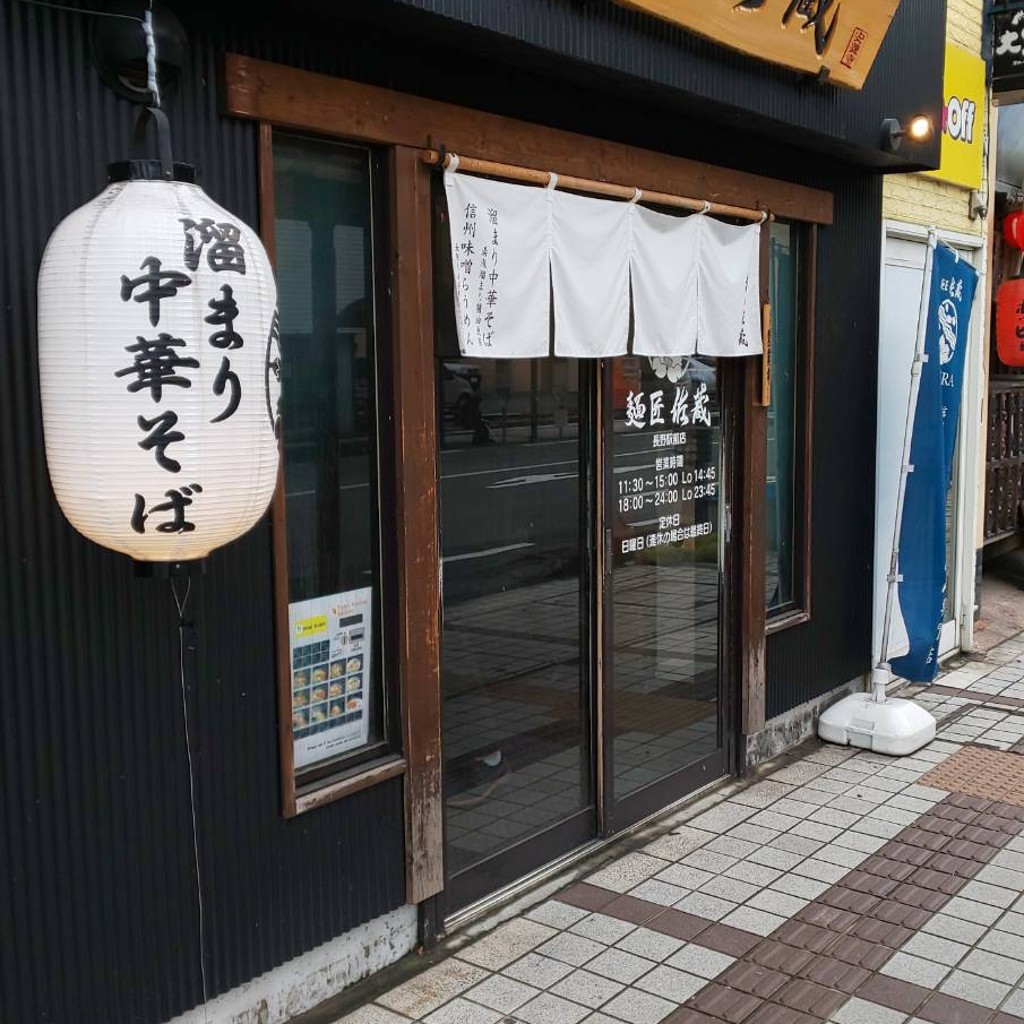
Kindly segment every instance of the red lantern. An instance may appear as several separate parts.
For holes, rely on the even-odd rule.
[[[997,292],[997,311],[996,318],[997,352],[1002,363],[1010,367],[1024,366],[1024,278],[1012,278],[1001,284]]]
[[[1015,211],[1006,215],[1003,220],[1003,232],[1006,242],[1017,250],[1024,250],[1024,211]]]

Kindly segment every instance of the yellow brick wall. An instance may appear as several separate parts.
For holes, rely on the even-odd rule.
[[[969,219],[969,190],[917,174],[891,174],[886,176],[883,188],[883,216],[887,219],[920,225],[937,227],[966,234],[983,234],[984,221]]]
[[[981,41],[984,0],[949,0],[947,16],[947,41],[981,56]]]
[[[883,191],[883,214],[885,218],[920,225],[931,225],[968,234],[983,234],[985,225],[983,220],[971,220],[968,213],[969,191],[919,174],[892,174],[885,177]],[[947,19],[947,41],[980,55],[983,8],[983,0],[949,0]]]

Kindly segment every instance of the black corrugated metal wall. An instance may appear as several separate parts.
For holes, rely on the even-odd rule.
[[[177,667],[176,615],[168,583],[135,579],[130,561],[83,541],[62,519],[50,491],[43,455],[34,334],[36,274],[45,240],[60,218],[101,190],[108,160],[127,154],[135,121],[132,109],[103,86],[88,60],[86,19],[0,0],[0,350],[4,355],[0,381],[0,563],[0,1021],[12,1024],[157,1024],[201,1000],[191,828]],[[213,555],[192,590],[200,647],[191,697],[211,992],[224,991],[404,902],[402,782],[397,779],[287,823],[280,816],[273,650],[269,527],[265,521],[246,538]],[[185,82],[168,99],[178,157],[197,162],[209,194],[254,226],[257,222],[256,126],[219,117],[216,86],[222,39],[196,32]]]
[[[780,134],[806,145],[835,154],[845,147],[861,163],[889,167],[908,162],[908,149],[895,156],[883,154],[878,145],[880,120],[888,115],[903,118],[934,107],[936,71],[941,79],[946,0],[902,0],[863,90],[819,88],[789,70],[728,49],[653,16],[624,5],[620,0],[395,0],[389,5],[370,0],[367,15],[394,25],[396,8],[404,8],[411,22],[430,39],[462,30],[469,51],[488,52],[495,38],[512,41],[537,61],[559,70],[570,60],[589,72],[596,82],[598,74],[616,77],[619,87],[630,86],[637,96],[688,95],[685,102],[691,109],[761,135]],[[767,11],[741,15],[762,17],[765,31],[779,31],[781,26],[769,26]],[[937,137],[932,146],[917,150],[926,157],[938,156]],[[705,5],[725,4],[726,0],[706,0]],[[798,20],[792,20],[788,31],[797,31]],[[310,0],[328,5],[332,0]]]
[[[812,567],[811,622],[768,636],[766,712],[769,718],[808,701],[870,670],[874,520],[876,414],[882,178],[852,178],[834,180],[835,225],[819,232],[814,370],[814,421],[812,491]]]
[[[193,860],[176,659],[175,613],[168,584],[137,580],[128,561],[85,542],[64,523],[50,493],[43,454],[34,336],[36,271],[46,238],[60,218],[102,188],[106,163],[128,152],[135,112],[103,87],[89,60],[85,18],[0,0],[0,352],[0,687],[0,1023],[157,1024],[200,1000]],[[400,4],[387,4],[386,25],[342,24],[342,13],[291,17],[239,26],[236,8],[198,0],[171,0],[191,33],[185,82],[167,98],[179,158],[196,162],[209,194],[252,224],[257,220],[255,127],[219,116],[219,55],[233,50],[834,190],[837,222],[820,237],[815,425],[814,614],[811,624],[769,639],[768,713],[790,707],[868,669],[881,180],[733,126],[728,132],[663,91],[638,105],[634,81],[575,63],[529,65],[524,47],[485,47],[453,36],[449,50],[410,34]],[[215,554],[193,589],[200,643],[192,700],[211,994],[226,990],[403,902],[401,783],[396,780],[286,823],[279,814],[269,526],[265,521],[243,540]],[[904,0],[897,26],[902,60],[890,54],[875,69],[888,88],[933,76],[943,23],[932,0]]]

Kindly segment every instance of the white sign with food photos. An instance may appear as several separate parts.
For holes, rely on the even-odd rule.
[[[289,604],[294,764],[296,771],[338,756],[364,744],[368,741],[371,666],[372,588],[363,588]]]

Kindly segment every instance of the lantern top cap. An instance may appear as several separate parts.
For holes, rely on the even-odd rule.
[[[143,180],[164,181],[160,161],[156,159],[132,159],[110,163],[108,167],[108,183]],[[194,165],[174,161],[173,168],[173,181],[196,184],[196,171]]]

